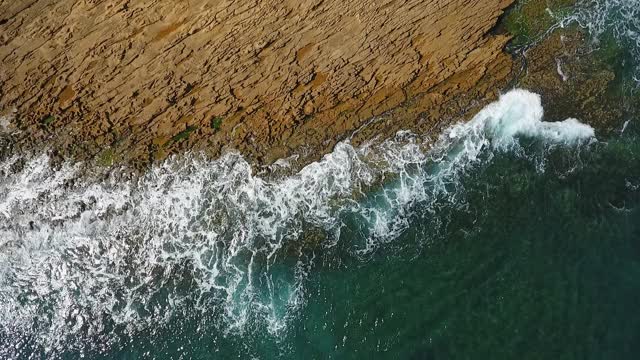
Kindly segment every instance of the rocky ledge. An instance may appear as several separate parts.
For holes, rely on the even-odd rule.
[[[512,58],[502,50],[510,37],[491,33],[502,13],[514,0],[367,0],[259,1],[177,0],[0,0],[0,114],[9,115],[14,147],[23,151],[45,144],[62,157],[95,161],[107,165],[118,161],[140,167],[186,149],[202,150],[214,157],[227,148],[236,148],[256,163],[268,163],[296,152],[310,161],[333,148],[334,144],[357,131],[356,142],[405,129],[423,132],[440,126],[493,99],[512,73]]]

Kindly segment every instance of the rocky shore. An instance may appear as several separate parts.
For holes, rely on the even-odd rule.
[[[215,157],[228,148],[235,148],[256,164],[266,164],[294,153],[302,155],[301,162],[312,160],[331,150],[335,143],[357,132],[354,143],[377,136],[384,137],[401,129],[424,131],[440,126],[495,98],[498,90],[508,81],[513,59],[502,50],[510,37],[490,33],[512,0],[382,1],[359,0],[337,1],[233,1],[27,0],[0,2],[0,59],[0,111],[9,119],[15,148],[23,151],[47,145],[52,153],[66,159],[89,160],[101,164],[126,163],[138,168],[185,150],[202,150]]]
[[[78,160],[103,166],[123,164],[140,170],[173,154],[194,150],[215,158],[228,149],[237,149],[254,165],[264,165],[296,153],[299,166],[317,159],[347,137],[356,145],[373,138],[383,139],[403,129],[434,135],[453,121],[468,118],[507,87],[517,85],[541,93],[551,120],[568,117],[593,118],[596,125],[610,130],[619,125],[607,121],[636,106],[619,107],[620,101],[609,101],[617,76],[606,56],[591,57],[584,32],[574,26],[548,35],[543,34],[575,0],[531,1],[513,4],[513,0],[427,1],[316,0],[311,2],[237,1],[24,0],[0,2],[0,109],[2,141],[10,144],[12,152],[32,152],[46,147],[54,159]]]

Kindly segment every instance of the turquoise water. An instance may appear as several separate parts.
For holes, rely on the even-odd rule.
[[[411,218],[409,229],[391,244],[363,258],[349,251],[349,244],[361,241],[356,224],[349,224],[336,248],[318,251],[309,269],[310,276],[305,280],[305,305],[296,312],[287,328],[274,337],[261,328],[250,329],[243,333],[224,336],[197,313],[191,318],[176,319],[150,334],[142,334],[106,358],[137,358],[146,351],[158,358],[362,358],[452,359],[482,358],[499,359],[527,358],[580,359],[636,359],[640,351],[640,236],[640,143],[634,135],[609,140],[577,155],[560,149],[548,155],[551,159],[544,173],[537,172],[531,161],[506,154],[498,156],[490,164],[474,170],[464,177],[465,193],[456,208],[446,202],[433,213],[417,211]]]
[[[465,193],[457,209],[447,204],[432,214],[418,214],[410,219],[410,229],[390,245],[363,259],[348,250],[350,243],[361,241],[356,225],[349,226],[340,240],[343,246],[316,252],[305,283],[306,302],[281,334],[273,337],[260,327],[225,336],[200,313],[174,319],[148,333],[143,332],[105,358],[137,358],[146,353],[155,358],[248,358],[252,356],[260,358],[415,358],[419,359],[480,358],[554,358],[635,359],[640,350],[640,319],[637,315],[640,296],[640,143],[631,135],[600,144],[577,156],[561,150],[547,156],[554,158],[544,173],[537,172],[531,161],[504,154],[464,177]]]
[[[64,185],[72,169],[50,169],[42,159],[34,159],[17,174],[3,178],[1,210],[14,214],[2,228],[3,250],[0,354],[2,358],[120,359],[303,358],[511,359],[516,358],[636,359],[640,348],[640,207],[640,145],[636,122],[628,122],[624,132],[594,141],[592,129],[573,120],[543,124],[539,97],[516,90],[484,110],[470,123],[449,128],[429,151],[419,150],[420,138],[406,133],[385,145],[366,151],[341,144],[332,155],[289,178],[267,181],[247,175],[240,158],[232,156],[215,163],[196,162],[160,172],[126,188],[106,184]],[[212,244],[202,237],[222,230],[234,218],[244,218],[225,228],[237,243],[226,244],[235,252],[225,253],[217,237]],[[270,208],[261,199],[288,205]],[[216,205],[215,194],[220,194],[224,206]],[[370,176],[385,181],[363,181]]]

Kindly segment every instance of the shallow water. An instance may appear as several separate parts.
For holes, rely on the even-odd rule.
[[[640,0],[578,0],[573,8],[567,13],[563,15],[554,15],[559,22],[552,28],[569,26],[575,23],[589,34],[592,48],[603,50],[604,54],[613,64],[617,76],[615,83],[624,88],[626,92],[630,90],[636,92],[640,86]]]

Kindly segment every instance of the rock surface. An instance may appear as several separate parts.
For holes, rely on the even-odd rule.
[[[268,163],[295,152],[312,159],[329,150],[338,141],[358,130],[354,142],[380,135],[385,136],[403,128],[424,132],[494,98],[511,73],[512,58],[502,51],[509,37],[490,33],[502,12],[514,0],[314,0],[310,1],[128,0],[0,0],[0,115],[17,110],[12,126],[17,129],[15,145],[24,150],[44,142],[63,155],[81,159],[100,159],[105,165],[117,161],[143,165],[187,149],[204,149],[214,157],[226,148],[236,148],[257,163]],[[380,116],[383,121],[370,121]]]
[[[527,70],[519,80],[520,86],[545,95],[543,99],[546,114],[550,120],[560,120],[570,117],[575,117],[587,122],[601,132],[619,131],[625,120],[637,117],[640,112],[640,96],[625,88],[624,80],[632,77],[620,73],[620,69],[616,69],[619,53],[603,54],[607,49],[593,47],[594,43],[584,31],[574,26],[566,29],[559,29],[543,39],[526,53]]]

